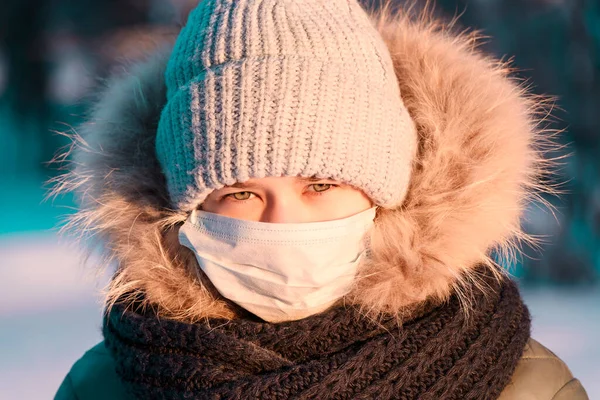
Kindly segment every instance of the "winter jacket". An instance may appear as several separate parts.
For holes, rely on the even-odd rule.
[[[528,202],[546,189],[540,178],[549,171],[540,149],[552,143],[537,118],[544,110],[544,100],[530,95],[508,75],[508,67],[480,54],[473,36],[454,33],[436,21],[410,18],[399,14],[387,19],[372,13],[373,21],[390,50],[404,103],[416,124],[420,141],[416,164],[407,197],[402,207],[387,213],[379,223],[386,225],[386,217],[403,229],[395,231],[394,242],[398,257],[390,257],[359,291],[348,294],[348,300],[369,309],[398,310],[429,298],[445,300],[456,286],[456,277],[467,273],[477,264],[492,263],[491,248],[509,256],[515,252],[515,238],[529,238],[519,225]],[[197,321],[205,317],[231,318],[236,314],[213,292],[198,285],[190,271],[197,267],[195,257],[177,244],[177,229],[164,229],[171,222],[182,222],[186,217],[170,207],[164,179],[154,153],[154,140],[157,122],[165,100],[164,72],[169,53],[168,45],[166,50],[129,69],[126,75],[113,79],[101,94],[89,120],[74,137],[74,170],[60,182],[59,190],[73,190],[79,195],[80,211],[72,217],[71,227],[108,243],[104,248],[108,261],[117,260],[119,265],[109,292],[109,301],[131,291],[141,291],[149,303],[159,308],[165,317],[186,321]],[[530,340],[511,382],[504,390],[501,399],[587,399],[585,391],[560,359],[534,340]],[[115,399],[127,397],[114,370],[113,359],[101,343],[89,351],[75,364],[58,391],[56,399]]]

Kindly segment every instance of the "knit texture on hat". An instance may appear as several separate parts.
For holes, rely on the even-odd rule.
[[[336,179],[363,190],[376,204],[391,207],[401,203],[407,191],[416,145],[416,129],[402,102],[390,55],[383,41],[356,0],[204,0],[190,15],[176,42],[166,70],[167,100],[159,121],[156,142],[156,153],[166,178],[173,207],[189,210],[199,205],[211,191],[238,182],[269,176],[298,176]]]

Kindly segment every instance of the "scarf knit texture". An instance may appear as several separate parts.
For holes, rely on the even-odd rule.
[[[210,319],[192,325],[158,317],[153,310],[136,308],[118,303],[105,315],[103,330],[106,343],[116,362],[118,374],[131,394],[142,399],[435,399],[496,399],[509,381],[530,337],[530,315],[521,298],[516,284],[507,278],[498,283],[488,272],[484,278],[485,294],[474,283],[471,289],[472,310],[467,314],[463,312],[459,298],[455,295],[441,305],[426,306],[412,318],[399,324],[397,318],[391,316],[374,321],[361,315],[354,307],[339,306],[301,320],[274,324],[245,318],[232,320]]]

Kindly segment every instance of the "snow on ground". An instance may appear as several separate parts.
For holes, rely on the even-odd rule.
[[[74,247],[58,240],[54,234],[30,232],[0,236],[0,291],[2,298],[0,305],[0,399],[51,399],[73,363],[89,348],[100,341],[101,307],[98,293],[107,277],[94,278],[94,274],[80,265],[78,254]],[[565,360],[575,375],[583,382],[591,399],[600,399],[600,292],[600,288],[589,290],[541,287],[523,289],[524,296],[533,316],[533,336]]]

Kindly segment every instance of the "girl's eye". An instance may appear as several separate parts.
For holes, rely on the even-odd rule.
[[[243,200],[247,200],[251,197],[252,193],[248,191],[243,191],[245,192],[240,192],[232,193],[226,196],[228,196],[232,197],[236,200],[243,201]]]
[[[314,190],[316,192],[323,192],[328,190],[334,185],[330,184],[322,183],[317,183],[319,184],[314,184],[310,185]]]

